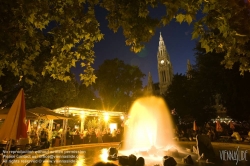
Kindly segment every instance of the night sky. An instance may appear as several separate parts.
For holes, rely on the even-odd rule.
[[[147,85],[148,73],[151,72],[152,78],[154,83],[158,82],[157,61],[157,53],[158,49],[160,32],[161,32],[164,41],[172,63],[174,74],[179,73],[185,74],[187,69],[187,59],[189,59],[192,65],[194,62],[194,54],[193,49],[195,46],[195,40],[191,40],[192,34],[192,25],[189,26],[187,23],[180,23],[173,21],[168,25],[163,28],[157,30],[155,34],[149,42],[145,46],[144,50],[137,54],[131,52],[129,47],[125,45],[125,39],[122,33],[122,28],[116,34],[107,27],[108,22],[105,18],[106,12],[102,9],[98,9],[96,16],[100,23],[101,32],[104,34],[104,38],[101,42],[97,43],[94,49],[96,58],[93,66],[96,70],[106,59],[112,59],[117,58],[124,61],[127,64],[135,65],[139,67],[142,72],[146,75],[143,80],[143,86]],[[154,17],[165,14],[164,8],[161,9],[156,11],[158,12],[152,13]],[[72,71],[78,76],[80,71],[78,68],[73,68]]]

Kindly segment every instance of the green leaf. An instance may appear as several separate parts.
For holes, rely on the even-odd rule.
[[[209,8],[208,5],[205,5],[202,11],[204,13],[208,13],[209,12]]]
[[[189,15],[186,15],[186,20],[188,23],[190,25],[192,21],[192,19],[191,15],[187,14]]]
[[[86,65],[83,61],[81,64],[81,67],[87,66]]]
[[[91,79],[92,82],[95,83],[95,81],[97,78],[94,74]]]
[[[199,33],[197,31],[193,31],[192,34],[192,40],[198,38],[199,37]]]
[[[22,41],[19,43],[22,50],[23,52],[24,50],[27,46],[25,41]]]
[[[218,28],[220,31],[220,33],[224,33],[226,30],[226,26],[224,24],[218,27]]]
[[[26,83],[30,85],[33,85],[35,82],[30,79],[29,80],[26,76],[25,81]]]
[[[40,51],[40,45],[38,43],[36,46],[35,44],[35,49],[36,51]]]
[[[223,36],[225,39],[228,35],[228,33],[226,32],[225,33],[224,31]]]
[[[75,55],[78,60],[80,57],[80,53],[79,52],[75,52]]]
[[[11,62],[10,65],[12,69],[15,69],[16,68],[16,64],[13,62]]]
[[[207,45],[203,45],[203,49],[204,47],[207,53],[210,52],[210,48],[209,45],[205,44]]]
[[[90,34],[89,33],[85,35],[85,39],[87,40],[90,39]]]
[[[66,50],[70,51],[73,46],[73,44],[67,44],[67,48],[69,49]]]
[[[34,21],[35,16],[33,12],[28,19],[30,22],[31,23],[35,22]]]
[[[45,76],[46,72],[44,71],[42,71],[41,75],[42,73],[42,76]]]
[[[88,23],[92,22],[91,21],[91,18],[87,18],[85,22]]]
[[[76,67],[76,60],[74,59],[72,59],[72,64],[70,64],[74,67]]]
[[[185,17],[186,16],[182,14],[178,14],[176,17],[177,22],[182,23]]]
[[[207,53],[211,51],[210,47],[209,46],[207,41],[205,40],[200,40],[201,44],[201,47],[206,49],[206,51]]]
[[[51,74],[51,77],[55,79],[56,77],[56,75],[55,74]]]
[[[71,80],[72,79],[68,76],[67,76],[63,78],[63,81],[66,82]]]
[[[98,34],[97,39],[98,37],[98,41],[101,41],[103,38],[103,34]]]
[[[167,18],[162,18],[162,20],[161,20],[164,26],[168,23]]]

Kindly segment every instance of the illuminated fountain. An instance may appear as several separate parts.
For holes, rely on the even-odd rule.
[[[159,149],[165,149],[174,146],[173,135],[173,128],[171,116],[167,106],[162,98],[154,96],[148,96],[136,100],[133,104],[130,110],[128,119],[125,126],[124,150],[141,151],[152,151]]]
[[[46,159],[42,158],[37,158],[37,153],[34,153],[35,162],[31,162],[28,166],[41,165],[39,166],[48,165],[55,165],[54,163],[58,161],[72,161],[72,158],[64,158],[65,153],[61,153],[63,149],[69,155],[75,156],[74,160],[75,166],[80,165],[86,166],[93,165],[98,162],[111,162],[117,164],[133,161],[142,161],[142,156],[145,161],[145,166],[165,165],[164,161],[172,161],[167,156],[172,156],[175,161],[180,165],[189,165],[193,162],[192,158],[198,159],[198,155],[196,153],[192,153],[190,148],[197,144],[196,142],[184,142],[182,141],[175,144],[173,140],[173,126],[169,111],[163,99],[161,98],[151,96],[149,97],[144,97],[137,100],[133,104],[129,113],[129,118],[125,127],[125,139],[124,137],[125,148],[119,149],[116,150],[117,142],[111,143],[91,144],[66,146],[59,149],[56,147],[59,153],[51,154],[56,155],[52,160],[50,154],[46,153],[47,151],[42,150],[42,152],[48,154]],[[219,151],[232,150],[232,148],[239,147],[239,144],[216,143],[215,149],[219,158],[214,165],[235,165],[235,161],[225,161],[220,159]],[[243,165],[250,165],[248,158],[249,158],[248,152],[246,161],[238,161]],[[247,152],[249,150],[249,145],[240,145],[241,149]],[[202,162],[199,162],[198,165],[207,165],[206,161]],[[85,152],[83,153],[76,154],[75,151],[80,151]],[[25,160],[19,157],[20,163]],[[56,157],[61,155],[62,155],[62,158]],[[54,150],[51,147],[50,152]],[[128,163],[123,165],[129,165]],[[44,162],[39,162],[44,160]]]

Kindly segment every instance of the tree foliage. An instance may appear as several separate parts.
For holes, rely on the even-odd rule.
[[[78,83],[73,78],[71,81],[63,82],[65,81],[56,80],[52,78],[48,77],[44,78],[42,77],[39,81],[39,82],[35,84],[28,89],[27,87],[25,93],[26,107],[28,108],[32,108],[41,106],[51,108],[49,109],[54,109],[66,106],[71,105],[71,104],[77,95],[78,87],[77,88]]]
[[[221,63],[226,53],[216,53],[216,51],[206,53],[206,51],[199,43],[195,49],[196,55],[195,53],[196,62],[193,66],[193,68],[190,73],[193,76],[189,79],[184,75],[175,74],[171,85],[170,85],[166,95],[166,100],[169,105],[171,109],[175,109],[180,116],[183,117],[192,115],[198,122],[204,122],[216,117],[216,104],[220,104],[221,109],[226,108],[227,114],[233,118],[240,120],[245,120],[249,118],[248,110],[250,101],[248,93],[250,89],[249,90],[250,78],[250,73],[247,73],[243,76],[239,75],[238,69],[240,64],[238,63],[235,64],[232,69],[225,69]],[[219,103],[216,103],[216,95],[220,95]]]
[[[25,81],[30,84],[35,83],[31,80],[38,75],[47,75],[55,79],[66,81],[70,79],[65,73],[69,72],[71,67],[74,67],[78,61],[82,63],[83,71],[80,77],[84,84],[88,85],[95,81],[94,71],[91,65],[94,63],[94,44],[104,38],[99,28],[99,23],[95,16],[96,6],[106,9],[108,13],[107,15],[108,25],[115,33],[121,27],[126,40],[126,44],[131,47],[132,51],[137,52],[141,50],[146,42],[148,42],[154,34],[157,27],[162,27],[174,20],[181,22],[194,23],[193,38],[198,38],[202,46],[208,52],[214,51],[221,52],[227,53],[222,62],[226,68],[232,68],[234,63],[239,63],[239,70],[243,73],[250,70],[249,61],[250,54],[249,50],[250,24],[250,20],[249,13],[250,5],[249,1],[243,0],[222,0],[218,1],[214,0],[174,0],[170,1],[166,0],[105,0],[101,1],[97,0],[69,0],[65,1],[51,0],[39,0],[35,1],[25,0],[10,1],[0,0],[0,77],[5,75],[5,70],[10,71],[16,77],[24,76]],[[46,58],[41,61],[42,70],[35,69],[35,63],[43,54],[42,46],[48,48],[49,52]],[[166,14],[155,19],[150,13],[159,10],[158,6],[165,6],[166,10]],[[196,18],[198,12],[202,12],[201,20]],[[51,36],[52,40],[48,40],[46,36]]]
[[[75,80],[71,74],[72,79],[71,81],[63,82],[65,81],[56,80],[50,77],[43,77],[37,78],[37,82],[33,85],[32,86],[28,84],[23,81],[16,80],[12,80],[5,90],[0,92],[0,96],[1,100],[0,107],[5,107],[10,108],[17,95],[20,90],[20,88],[24,88],[25,96],[26,109],[38,107],[46,107],[51,109],[55,109],[60,107],[72,105],[75,101],[75,99],[77,96],[78,88],[78,84]],[[2,83],[4,85],[8,83],[9,83],[8,79],[5,79]],[[7,77],[11,79],[11,76]]]
[[[222,61],[226,68],[232,68],[234,63],[239,62],[239,69],[242,75],[246,71],[250,71],[250,65],[249,61],[250,55],[249,49],[250,45],[250,2],[245,0],[223,0],[219,1],[213,0],[176,0],[172,1],[160,0],[120,1],[118,2],[114,0],[103,1],[103,5],[109,12],[108,17],[109,23],[109,27],[116,31],[120,27],[122,27],[126,39],[126,44],[131,46],[131,49],[136,52],[143,48],[143,42],[147,42],[154,34],[156,26],[164,26],[174,20],[181,23],[186,21],[189,25],[194,21],[194,29],[191,37],[194,39],[198,38],[202,48],[205,48],[207,53],[215,50],[217,53],[226,52],[226,55]],[[155,19],[151,18],[150,11],[158,10],[156,8],[163,5],[166,9],[166,15],[162,15],[161,18]],[[197,16],[198,15],[202,17],[199,20]],[[202,11],[202,15],[198,13]]]
[[[1,0],[0,3],[0,33],[0,76],[4,76],[3,69],[10,71],[16,76],[30,76],[35,77],[38,75],[48,75],[54,78],[65,81],[70,80],[70,77],[64,74],[70,72],[71,67],[75,66],[77,61],[81,61],[81,64],[85,71],[80,76],[84,83],[88,85],[94,81],[95,79],[91,65],[94,61],[94,53],[93,51],[94,43],[100,41],[103,37],[99,29],[99,24],[95,17],[93,1],[86,2],[81,0],[77,1],[70,0],[68,1],[56,1],[58,0],[46,1],[41,0],[37,1],[9,1]],[[43,65],[42,71],[36,70],[34,64],[37,59],[43,53],[41,47],[45,47],[49,48],[49,58],[41,62]],[[47,40],[46,35],[52,36],[53,40]],[[27,82],[31,83],[27,77],[26,79]]]
[[[126,108],[130,105],[134,97],[141,91],[142,87],[142,80],[141,80],[145,75],[140,70],[137,66],[133,66],[126,64],[121,60],[117,59],[113,59],[111,60],[105,60],[103,64],[99,66],[99,67],[96,71],[97,81],[96,79],[96,84],[94,84],[94,88],[98,91],[98,93],[101,98],[104,108],[108,109],[121,110],[125,110],[129,108]]]
[[[238,62],[233,65],[232,69],[225,69],[220,63],[223,59],[226,53],[221,53],[219,54],[215,52],[208,53],[203,49],[198,46],[196,48],[196,64],[194,69],[196,74],[195,73],[195,78],[198,84],[202,85],[204,90],[208,91],[208,93],[211,97],[216,95],[220,93],[221,99],[219,104],[223,105],[227,110],[228,115],[232,116],[232,117],[240,120],[249,118],[248,111],[249,106],[250,108],[250,99],[248,94],[250,81],[250,73],[246,73],[242,76],[238,74],[238,70],[240,63]]]
[[[185,75],[179,74],[178,73],[174,75],[172,83],[169,87],[165,96],[166,96],[166,100],[171,110],[174,109],[178,112],[179,115],[182,115],[186,113],[189,114],[190,110],[189,112],[190,106],[189,108],[189,103],[187,100],[188,90],[187,92],[188,81]]]
[[[242,75],[245,71],[250,71],[249,61],[250,55],[250,49],[249,51],[250,43],[250,3],[244,0],[227,0],[217,1],[214,0],[210,1],[204,1],[202,10],[205,16],[202,19],[195,23],[193,35],[193,38],[200,36],[200,41],[202,48],[206,48],[206,52],[211,52],[215,51],[218,53],[225,53],[224,59],[220,62],[226,67],[224,68],[232,69],[235,63],[239,64],[239,69]]]
[[[75,97],[73,101],[72,101],[70,106],[85,108],[94,109],[101,109],[101,103],[100,98],[97,98],[94,91],[93,87],[91,86],[86,87],[85,85],[81,84],[78,87],[78,91],[76,96]]]
[[[165,98],[171,109],[174,109],[183,120],[188,120],[184,118],[187,117],[191,117],[197,120],[198,123],[202,123],[214,117],[215,115],[215,109],[213,109],[214,104],[210,94],[207,90],[203,90],[207,88],[201,84],[196,79],[192,77],[192,79],[187,79],[186,75],[179,74],[175,74],[173,80],[172,84],[169,87]]]

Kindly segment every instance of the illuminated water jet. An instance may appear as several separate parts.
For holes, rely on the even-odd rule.
[[[151,150],[155,148],[158,149],[164,148],[170,145],[173,145],[173,128],[171,116],[168,108],[165,102],[162,98],[154,96],[148,96],[136,100],[133,104],[130,110],[128,119],[125,126],[125,139],[124,144],[125,144],[124,148],[127,150]]]

